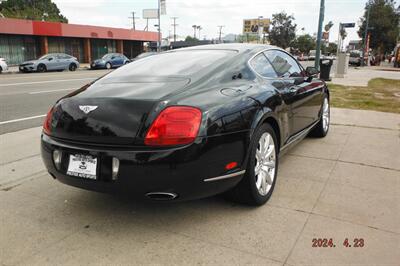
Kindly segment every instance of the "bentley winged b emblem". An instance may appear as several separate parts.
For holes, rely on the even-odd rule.
[[[92,111],[98,108],[98,106],[84,105],[80,105],[79,108],[81,110],[86,114],[90,113]]]

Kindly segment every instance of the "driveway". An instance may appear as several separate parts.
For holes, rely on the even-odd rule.
[[[162,204],[138,203],[126,198],[85,191],[63,185],[54,180],[45,172],[38,153],[40,128],[33,128],[0,136],[0,210],[1,214],[0,239],[0,262],[5,265],[22,264],[38,265],[117,264],[211,264],[314,265],[320,264],[331,265],[355,264],[362,265],[398,265],[400,258],[400,140],[399,136],[400,115],[367,111],[332,109],[332,124],[328,137],[321,139],[308,138],[282,158],[275,192],[267,205],[257,208],[234,204],[217,197],[184,203]],[[333,238],[333,247],[313,247],[313,238]],[[342,245],[347,237],[349,248]]]

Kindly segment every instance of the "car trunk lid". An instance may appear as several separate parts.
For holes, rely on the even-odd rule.
[[[140,130],[149,113],[153,108],[157,104],[166,96],[175,93],[190,82],[186,79],[167,79],[163,80],[145,79],[137,80],[134,82],[113,82],[109,81],[101,82],[97,82],[92,85],[77,91],[59,101],[54,108],[52,124],[52,136],[62,139],[88,143],[125,145],[126,144],[135,144],[135,138]]]

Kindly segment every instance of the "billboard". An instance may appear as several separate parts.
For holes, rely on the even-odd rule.
[[[257,19],[244,19],[243,22],[243,34],[256,33],[257,33],[259,32],[259,28],[262,27],[263,29],[263,33],[269,33],[270,19],[266,18],[260,18],[262,19],[255,18]]]
[[[157,19],[158,17],[158,9],[143,9],[143,19]]]

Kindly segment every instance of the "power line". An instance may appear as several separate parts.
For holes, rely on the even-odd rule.
[[[222,25],[220,25],[216,27],[220,28],[219,29],[219,41],[221,44],[221,40],[222,28],[226,26]]]
[[[176,19],[178,19],[178,17],[171,17],[172,20],[173,18],[173,24],[170,25],[172,25],[174,29],[173,32],[174,42],[176,42],[176,26],[178,26],[178,24],[176,24]]]

